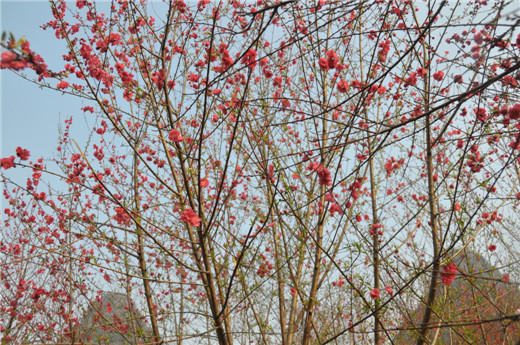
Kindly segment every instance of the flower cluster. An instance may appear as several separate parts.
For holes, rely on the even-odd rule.
[[[447,265],[443,266],[443,268],[441,274],[441,280],[443,284],[447,286],[451,286],[455,278],[456,274],[458,270],[456,265],[451,262]]]
[[[27,61],[13,52],[9,51],[7,51],[2,53],[1,57],[0,68],[3,69],[11,69],[17,71],[24,69],[29,65]]]
[[[319,177],[319,181],[320,185],[323,185],[328,186],[332,185],[332,180],[330,171],[317,162],[314,162],[309,164],[309,166],[305,169],[308,170],[313,171],[317,173]]]
[[[182,221],[196,227],[200,226],[201,222],[201,219],[191,208],[187,208],[182,212],[180,216]]]

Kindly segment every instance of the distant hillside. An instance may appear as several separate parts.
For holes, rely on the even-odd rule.
[[[81,321],[81,326],[76,331],[79,342],[91,344],[132,345],[147,342],[151,333],[151,328],[144,321],[132,303],[125,294],[112,292],[103,292],[99,299],[92,302]]]
[[[429,332],[428,345],[436,338],[436,345],[479,344],[497,345],[502,344],[514,344],[520,337],[520,328],[518,323],[507,320],[500,322],[486,322],[484,321],[500,318],[506,315],[514,315],[520,306],[520,295],[517,284],[509,282],[509,277],[504,275],[479,254],[468,251],[458,255],[453,261],[457,267],[457,272],[451,286],[446,286],[441,283],[438,291],[431,325],[438,328],[434,328]],[[424,311],[424,305],[420,305],[411,315],[404,315],[403,327],[410,328],[419,328]],[[401,331],[393,342],[400,345],[413,344],[417,339],[418,331]]]

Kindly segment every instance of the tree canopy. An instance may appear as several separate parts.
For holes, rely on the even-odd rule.
[[[20,137],[19,148],[0,159],[4,200],[0,249],[0,327],[3,343],[81,343],[92,327],[82,314],[106,291],[126,296],[135,317],[114,321],[111,332],[120,339],[134,336],[136,322],[146,330],[137,341],[146,344],[386,344],[473,343],[488,333],[487,345],[518,342],[518,303],[498,303],[505,296],[518,296],[517,282],[520,124],[519,75],[520,31],[513,1],[261,1],[111,1],[109,6],[86,0],[71,2],[52,0],[48,4],[54,18],[41,28],[52,31],[63,46],[61,68],[51,69],[27,40],[4,33],[0,66],[38,85],[77,99],[86,124],[77,124],[77,115],[64,121],[53,159],[34,158]],[[86,143],[76,141],[69,130],[78,126],[90,135]],[[485,273],[464,262],[468,257],[483,258]]]

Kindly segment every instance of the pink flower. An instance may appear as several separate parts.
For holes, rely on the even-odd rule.
[[[455,278],[455,276],[457,272],[457,266],[453,263],[449,263],[448,265],[444,266],[442,271],[440,275],[441,275],[441,280],[443,284],[447,286],[451,286]]]
[[[200,186],[203,188],[207,187],[209,184],[209,180],[208,182],[207,178],[202,178],[200,182]]]
[[[339,60],[338,56],[334,50],[328,50],[326,53],[327,57],[327,61],[328,69],[334,69],[338,63],[339,61]]]
[[[380,297],[380,293],[379,289],[376,288],[374,289],[370,292],[370,296],[372,300],[375,300]]]
[[[87,6],[88,1],[86,0],[77,0],[76,3],[76,7],[77,5],[78,9],[82,9],[86,4]]]
[[[0,67],[2,69],[11,69],[16,71],[21,70],[27,67],[28,67],[28,62],[13,52],[9,51],[4,51],[1,56]]]
[[[320,58],[318,62],[319,65],[321,70],[328,70],[328,63],[326,58]]]
[[[408,78],[406,79],[405,80],[404,86],[406,87],[410,85],[415,86],[417,82],[417,74],[416,72],[412,72]]]
[[[319,177],[319,181],[320,185],[323,185],[328,186],[332,185],[332,181],[331,174],[329,170],[323,167],[321,167],[321,168],[318,172]]]
[[[493,244],[492,244],[488,246],[489,251],[493,252],[494,251],[497,249],[497,246]]]
[[[115,210],[116,211],[116,215],[114,216],[113,217],[119,225],[126,225],[126,226],[130,225],[131,219],[131,218],[126,211],[126,210],[120,207],[116,207]]]
[[[0,165],[3,169],[7,169],[15,167],[14,166],[14,162],[15,158],[14,156],[10,156],[12,157],[4,158],[0,159]]]
[[[199,78],[199,75],[192,73],[190,73],[189,77],[188,75],[188,80],[192,82],[198,82]]]
[[[386,286],[385,289],[388,293],[389,295],[393,295],[393,291],[390,286]]]
[[[483,108],[475,108],[474,111],[477,117],[477,120],[482,121],[486,121],[488,117],[487,118],[487,113],[485,109]]]
[[[169,139],[170,140],[174,142],[181,142],[185,139],[181,136],[180,132],[174,129],[173,128],[170,132],[168,137]]]
[[[445,72],[439,71],[433,74],[433,78],[437,81],[442,81],[444,77],[444,73]]]
[[[30,156],[30,152],[28,150],[24,149],[20,148],[22,147],[17,147],[16,149],[16,153],[18,157],[22,160],[28,160],[29,156]]]
[[[349,87],[349,83],[347,81],[343,80],[342,80],[338,82],[337,86],[337,90],[342,93],[346,93],[347,92]]]
[[[515,120],[520,119],[520,104],[517,103],[512,107],[509,108],[507,112],[509,116],[510,119]]]
[[[188,208],[182,212],[181,215],[181,220],[184,222],[196,227],[200,226],[201,220],[197,215],[191,208]]]
[[[332,180],[330,171],[317,162],[313,162],[305,169],[308,170],[314,171],[318,174],[320,186],[321,185],[329,186],[332,185]]]
[[[249,49],[243,57],[241,61],[242,64],[247,65],[248,65],[249,69],[254,70],[254,69],[257,64],[256,60],[257,56],[257,54],[256,50],[252,49]]]
[[[334,203],[332,204],[331,205],[329,210],[332,217],[333,215],[334,217],[335,212],[338,212],[339,214],[343,214],[343,210],[342,209],[338,204]]]
[[[63,89],[63,90],[68,88],[69,87],[69,83],[65,81],[62,81],[57,84],[57,89]]]

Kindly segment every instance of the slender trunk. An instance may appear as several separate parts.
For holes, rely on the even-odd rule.
[[[373,233],[373,248],[372,257],[373,263],[373,276],[374,280],[373,285],[373,289],[380,289],[380,276],[379,243],[379,235],[377,229],[372,229]],[[371,195],[372,213],[373,223],[376,224],[379,222],[377,214],[376,194],[375,183],[375,176],[374,171],[371,140],[368,140],[368,146],[370,158],[369,163],[370,185]],[[379,298],[376,298],[374,306],[374,345],[381,345],[381,339],[380,334],[381,330],[381,325],[379,313],[380,302]]]
[[[137,255],[142,278],[146,302],[147,302],[148,311],[154,339],[154,342],[160,343],[161,341],[157,319],[156,310],[152,298],[152,292],[148,278],[146,260],[144,249],[144,240],[141,228],[140,206],[138,188],[139,188],[138,181],[138,162],[137,157],[134,157],[133,177],[134,191],[134,203],[135,211],[134,218],[137,223],[136,232],[138,243],[138,250]]]
[[[373,224],[378,224],[379,220],[377,214],[377,204],[376,195],[374,165],[373,161],[374,159],[371,140],[370,133],[367,133],[367,142],[369,154],[369,171],[370,181],[371,203],[371,207]],[[373,275],[373,289],[380,290],[380,277],[379,242],[379,234],[377,229],[371,228],[370,232],[372,236],[372,247]],[[381,330],[381,324],[379,312],[380,302],[379,297],[374,302],[374,310],[373,314],[374,318],[374,345],[381,345],[381,338],[380,334]],[[360,35],[359,40],[360,63],[361,77],[361,82],[365,84],[365,79],[363,57],[362,35]],[[366,105],[363,105],[363,114],[365,121],[368,121]]]
[[[315,246],[314,264],[312,282],[306,309],[306,316],[303,334],[302,345],[308,345],[310,340],[310,334],[312,329],[314,309],[316,302],[316,298],[320,280],[321,269],[323,232],[324,228],[326,213],[326,209],[320,206],[319,217],[316,231]],[[322,108],[323,112],[322,129],[321,135],[322,137],[320,153],[321,165],[326,169],[326,160],[327,156],[325,147],[327,147],[328,125],[328,121],[326,116],[328,108],[328,103],[327,80],[326,76],[324,75],[322,80],[323,90]],[[325,205],[325,195],[327,191],[327,186],[321,184],[320,191],[320,196],[319,205]],[[330,34],[330,25],[328,25],[327,38]]]
[[[425,117],[426,145],[426,154],[427,176],[428,191],[429,213],[432,239],[433,259],[432,272],[428,294],[425,307],[425,310],[421,324],[419,337],[417,341],[417,345],[422,345],[426,342],[432,315],[438,285],[438,281],[440,266],[440,249],[439,232],[437,220],[437,215],[436,204],[437,200],[436,195],[433,177],[433,160],[430,115]],[[424,111],[427,115],[430,110],[430,84],[429,86],[430,70],[429,65],[430,61],[428,51],[426,44],[426,40],[422,41],[423,53],[423,64],[427,71],[424,80],[424,94],[423,98],[424,102]],[[416,22],[418,21],[413,10]],[[428,40],[430,36],[428,33]]]

